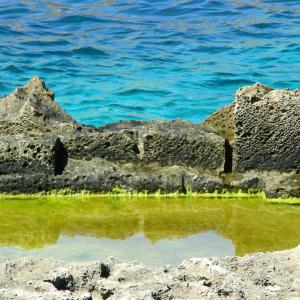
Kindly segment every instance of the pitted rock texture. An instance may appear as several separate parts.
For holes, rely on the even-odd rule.
[[[179,192],[186,193],[188,188],[196,192],[213,192],[217,191],[221,192],[223,188],[223,180],[217,176],[204,174],[192,168],[187,169],[179,166],[165,167],[158,168],[157,165],[142,166],[138,166],[134,164],[118,165],[103,159],[95,158],[89,160],[80,160],[68,159],[68,163],[62,175],[53,175],[36,173],[28,174],[9,174],[0,176],[0,189],[2,192],[15,194],[22,193],[36,193],[41,191],[64,190],[71,190],[75,192],[86,190],[93,192],[110,192],[118,189],[125,190],[129,192],[143,192],[154,193],[158,191],[162,193],[172,193]]]
[[[241,257],[209,258],[195,258],[184,261],[177,267],[168,266],[160,267],[150,267],[137,263],[124,262],[113,259],[106,262],[77,263],[59,262],[48,259],[0,259],[0,298],[4,300],[11,299],[25,300],[30,299],[58,299],[89,300],[108,299],[112,300],[119,299],[134,299],[138,300],[151,299],[268,299],[284,300],[300,298],[300,245],[296,249],[270,253],[258,253]]]
[[[13,93],[0,99],[0,192],[13,193],[32,193],[44,191],[67,189],[74,191],[87,190],[93,192],[109,192],[122,189],[132,192],[164,193],[211,192],[236,192],[241,191],[253,193],[263,191],[270,197],[300,197],[300,188],[298,171],[300,162],[299,105],[300,93],[296,91],[278,91],[258,84],[238,90],[234,103],[215,113],[202,124],[193,124],[182,120],[166,121],[132,121],[115,123],[100,127],[86,126],[75,121],[54,102],[54,94],[39,77],[35,77],[26,85],[16,89]]]
[[[252,86],[243,87],[237,91],[235,101],[235,140],[234,169],[237,171],[243,171],[251,169],[287,171],[300,169],[300,91],[296,90],[292,91],[286,90],[275,90],[258,83]]]
[[[168,121],[132,122],[122,122],[98,128],[96,132],[85,134],[79,133],[63,137],[62,139],[68,150],[70,157],[79,159],[96,157],[103,158],[113,161],[128,162],[138,162],[142,164],[146,164],[156,163],[162,166],[169,166],[176,165],[196,167],[203,170],[211,170],[218,174],[224,170],[225,156],[225,140],[221,137],[204,129],[202,125],[197,125],[179,120],[167,122]]]
[[[46,174],[48,173],[52,175],[62,174],[68,160],[68,155],[64,147],[59,138],[43,136],[36,137],[22,136],[0,136],[0,175],[7,174],[24,174],[28,173],[33,174]]]
[[[54,101],[54,92],[46,87],[45,83],[39,77],[33,77],[25,86],[17,88],[13,93],[0,99],[0,134],[4,135],[19,134],[36,134],[56,131],[61,132],[72,129],[80,129],[81,125],[73,120],[72,117],[65,113]]]

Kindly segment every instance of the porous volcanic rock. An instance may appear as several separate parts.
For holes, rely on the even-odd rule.
[[[235,158],[234,169],[237,171],[243,171],[252,169],[265,170],[292,171],[291,170],[300,170],[300,91],[296,90],[292,91],[286,90],[276,90],[258,83],[241,88],[237,91],[234,104],[235,138]]]
[[[54,92],[46,87],[45,83],[38,77],[33,77],[25,86],[17,88],[13,93],[0,99],[0,134],[4,135],[27,134],[25,135],[43,133],[56,131],[63,132],[69,129],[81,128],[80,124],[74,121],[71,116],[65,113],[54,101]]]
[[[48,259],[31,259],[27,258],[19,259],[0,259],[0,298],[4,300],[9,299],[54,299],[92,300],[101,299],[186,299],[273,299],[280,300],[300,298],[300,245],[296,249],[269,253],[258,253],[241,257],[209,258],[194,258],[184,261],[178,266],[151,267],[138,263],[132,263],[111,259],[106,262],[72,263],[68,262],[60,262]]]
[[[121,122],[97,128],[97,131],[85,134],[78,133],[62,137],[63,142],[68,150],[70,157],[78,159],[90,158],[95,157],[104,158],[111,161],[130,162],[138,162],[145,165],[153,163],[157,163],[161,166],[169,166],[176,165],[196,167],[205,170],[215,171],[215,174],[219,174],[224,170],[225,156],[225,140],[221,137],[213,133],[208,131],[201,125],[197,125],[179,120],[174,121],[155,121],[145,122],[139,121]]]
[[[17,173],[22,174],[30,173],[39,174],[46,174],[57,175],[62,173],[68,161],[68,156],[67,152],[59,138],[45,135],[37,137],[23,136],[16,135],[14,136],[2,136],[0,140],[0,175],[7,174],[13,174]]]
[[[231,104],[222,108],[214,113],[205,120],[203,124],[205,128],[228,140],[231,144],[234,140],[235,130],[234,115],[234,111],[235,107],[234,103]]]
[[[39,77],[34,77],[25,86],[18,88],[10,95],[3,97],[0,102],[0,192],[13,193],[31,193],[35,192],[68,189],[75,191],[86,190],[94,192],[108,192],[118,189],[122,189],[132,192],[166,193],[181,192],[257,192],[264,191],[269,197],[297,197],[300,193],[299,174],[299,105],[300,93],[296,91],[276,90],[257,84],[239,90],[233,103],[210,116],[203,124],[194,124],[182,120],[166,121],[132,121],[115,123],[100,127],[88,126],[76,122],[54,102],[54,94]]]
[[[180,166],[162,167],[155,165],[142,166],[134,164],[125,164],[119,165],[111,162],[104,159],[96,158],[89,160],[78,160],[69,158],[66,166],[62,175],[52,175],[48,173],[30,173],[6,174],[0,176],[0,189],[2,192],[15,194],[22,193],[36,193],[41,191],[64,190],[70,190],[77,192],[84,190],[103,193],[119,190],[131,192],[141,192],[154,193],[158,192],[165,193],[171,193],[180,192],[185,193],[189,190],[196,192],[213,192],[217,191],[222,192],[223,188],[223,181],[219,176],[205,174],[192,168],[188,168]]]

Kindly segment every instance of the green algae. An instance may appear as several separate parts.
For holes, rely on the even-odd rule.
[[[112,197],[110,198],[119,197],[131,198],[133,197],[148,198],[146,197],[173,198],[189,198],[193,197],[202,198],[238,198],[236,199],[244,198],[266,199],[264,192],[254,190],[246,192],[240,191],[232,192],[225,189],[220,191],[210,192],[193,192],[188,190],[184,193],[177,192],[171,193],[164,193],[159,190],[154,193],[149,193],[146,191],[141,192],[133,191],[129,191],[125,189],[118,188],[114,188],[112,191],[103,193],[95,193],[88,190],[82,190],[78,191],[70,189],[64,189],[45,191],[37,192],[39,193],[25,194],[0,193],[0,200],[5,199],[24,199],[47,198],[72,198],[77,197],[75,198],[105,197],[103,198]]]
[[[298,198],[278,198],[276,199],[267,199],[266,201],[269,203],[275,204],[288,205],[300,205],[300,199]]]
[[[300,207],[294,207],[283,205],[272,205],[261,198],[235,199],[195,197],[157,197],[153,196],[143,197],[114,197],[76,194],[78,196],[31,196],[9,196],[0,200],[0,247],[16,246],[25,249],[36,249],[56,244],[61,235],[91,237],[123,240],[141,232],[152,244],[162,240],[175,240],[202,232],[212,231],[233,242],[237,256],[259,251],[268,251],[281,250],[297,246],[300,242]],[[170,249],[170,253],[174,250]]]

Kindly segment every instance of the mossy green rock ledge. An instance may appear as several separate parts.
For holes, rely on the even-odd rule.
[[[75,121],[55,103],[53,93],[39,77],[33,77],[26,86],[17,88],[12,94],[4,97],[0,101],[0,193],[27,193],[48,192],[53,190],[88,191],[98,193],[105,193],[117,190],[125,190],[129,192],[159,193],[177,193],[248,192],[253,193],[264,192],[267,197],[300,197],[300,98],[299,91],[280,91],[258,84],[239,89],[233,103],[212,115],[202,124],[194,124],[182,120],[145,122],[139,121],[120,122],[100,127],[87,126]]]

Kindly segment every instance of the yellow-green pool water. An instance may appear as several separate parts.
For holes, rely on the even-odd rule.
[[[47,198],[9,199],[0,201],[0,257],[20,257],[24,256],[47,257],[71,261],[104,260],[111,256],[127,260],[137,260],[150,265],[177,264],[184,259],[193,257],[239,255],[260,251],[270,251],[287,249],[297,246],[300,242],[300,206],[290,206],[267,203],[260,199],[211,199],[193,197],[189,198],[140,198],[130,198],[96,197],[83,198],[73,197],[45,199]]]

